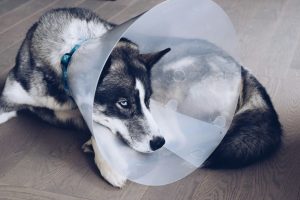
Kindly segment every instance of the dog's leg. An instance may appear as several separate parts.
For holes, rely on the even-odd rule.
[[[4,123],[12,118],[16,117],[17,116],[17,112],[15,111],[9,111],[11,112],[6,112],[0,113],[0,124]]]
[[[98,148],[95,140],[93,136],[91,139],[91,143],[89,140],[86,144],[92,144],[94,150],[95,156],[95,162],[100,172],[104,179],[106,179],[109,183],[115,187],[121,188],[123,187],[125,183],[127,178],[117,172],[104,160],[100,151]]]
[[[17,81],[12,78],[10,74],[9,74],[7,79],[2,93],[0,97],[0,124],[1,124],[7,121],[12,118],[17,116],[17,111],[23,109],[27,107],[24,102],[29,99],[31,101],[32,101],[27,93]]]
[[[0,99],[0,124],[4,123],[13,118],[17,116],[17,110],[19,110],[19,106],[15,104],[9,103],[1,96]]]

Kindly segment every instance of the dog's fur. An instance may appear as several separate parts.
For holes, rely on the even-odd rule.
[[[61,77],[62,73],[60,63],[61,57],[68,52],[79,42],[86,39],[99,37],[113,28],[115,26],[102,20],[93,13],[85,9],[73,8],[66,9],[56,9],[48,12],[41,17],[39,21],[30,28],[16,58],[16,64],[7,77],[4,89],[0,98],[0,124],[16,116],[19,110],[28,109],[46,121],[56,125],[73,126],[80,128],[87,128],[75,104],[65,91]],[[134,149],[141,152],[151,152],[159,148],[164,144],[164,140],[160,134],[149,110],[149,100],[152,92],[151,85],[151,69],[159,59],[167,53],[170,49],[148,54],[140,54],[137,45],[126,39],[122,39],[114,49],[107,62],[98,84],[95,99],[93,120],[107,127],[114,133],[120,136],[130,146]],[[242,68],[242,88],[236,112],[231,127],[222,142],[206,162],[206,167],[223,168],[234,168],[248,165],[258,160],[265,158],[274,152],[280,146],[282,130],[276,113],[265,89],[248,71]],[[117,173],[102,159],[100,150],[93,145],[95,154],[95,161],[103,177],[114,186],[122,187],[127,179]],[[95,142],[93,138],[84,145],[85,151]]]

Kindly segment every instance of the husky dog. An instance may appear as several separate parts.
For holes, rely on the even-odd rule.
[[[72,48],[82,40],[100,37],[114,26],[102,20],[93,13],[85,9],[71,8],[69,9],[58,9],[47,12],[29,30],[16,58],[16,66],[9,72],[0,100],[0,124],[17,115],[18,111],[26,109],[31,111],[47,122],[57,125],[70,126],[75,126],[79,128],[86,128],[84,121],[76,105],[66,92],[62,79],[61,59],[64,54],[70,52]],[[106,64],[96,90],[94,112],[94,120],[110,129],[114,133],[118,135],[131,147],[137,151],[145,153],[155,151],[164,145],[165,141],[158,128],[149,110],[149,100],[152,93],[150,75],[151,68],[161,57],[167,53],[170,49],[148,54],[140,54],[137,45],[123,37],[118,43],[111,54]],[[101,158],[101,154],[94,149],[96,154],[95,160],[104,178],[114,186],[122,186],[126,179],[121,176],[117,176]],[[91,141],[84,146],[87,148]]]
[[[113,29],[114,25],[106,22],[90,11],[82,8],[65,8],[52,10],[43,15],[29,30],[16,58],[16,66],[9,72],[0,100],[0,124],[16,116],[19,110],[30,110],[44,120],[55,125],[71,126],[83,129],[87,128],[76,105],[66,92],[62,79],[61,59],[64,54],[70,52],[74,46],[84,40],[99,37]],[[147,54],[140,54],[139,47],[128,39],[123,38],[117,44],[106,63],[97,86],[93,114],[93,120],[109,128],[114,134],[118,135],[131,147],[137,151],[146,153],[155,151],[163,146],[165,141],[152,117],[149,107],[149,100],[152,94],[151,79],[151,68],[171,49],[167,48],[161,51]],[[281,142],[281,128],[277,115],[265,90],[255,78],[243,69],[242,71],[243,85],[236,113],[230,129],[222,142],[205,164],[209,167],[235,167],[244,166],[266,157],[276,150]],[[102,158],[100,150],[94,147],[95,161],[103,177],[114,186],[119,187],[124,185],[126,178],[114,171]],[[96,146],[93,138],[82,147],[87,151],[90,145]]]

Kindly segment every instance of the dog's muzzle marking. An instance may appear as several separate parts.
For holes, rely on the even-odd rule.
[[[65,92],[70,96],[71,96],[71,92],[68,83],[68,76],[67,72],[69,64],[71,60],[72,56],[74,53],[80,46],[82,42],[80,44],[76,44],[71,50],[69,53],[65,53],[62,57],[61,60],[62,76],[62,80],[64,87]]]

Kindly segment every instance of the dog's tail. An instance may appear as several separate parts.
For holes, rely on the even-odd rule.
[[[243,88],[240,97],[236,113],[234,117],[230,128],[220,144],[207,160],[204,166],[208,168],[236,168],[245,166],[266,158],[275,152],[281,144],[282,129],[276,112],[273,107],[272,103],[264,87],[246,70],[242,68]]]

